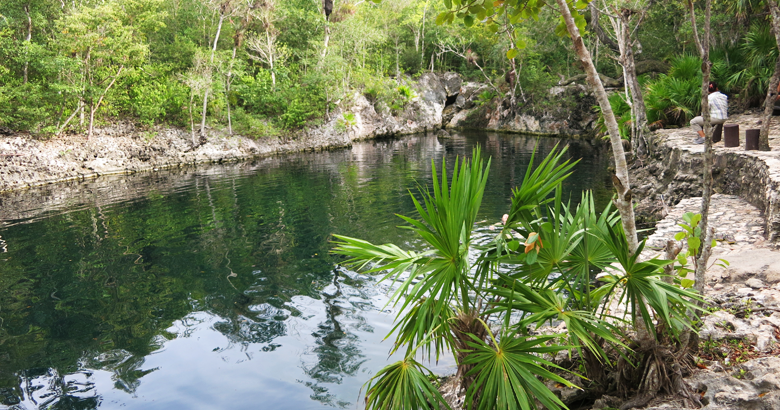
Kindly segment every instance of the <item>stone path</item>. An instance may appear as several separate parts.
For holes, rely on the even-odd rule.
[[[713,147],[715,164],[713,170],[716,186],[716,192],[720,192],[737,195],[758,207],[766,221],[767,236],[772,241],[780,241],[780,117],[773,117],[770,126],[769,142],[771,151],[745,151],[745,130],[760,127],[760,118],[755,111],[730,117],[727,123],[734,123],[740,126],[740,143],[738,147],[726,148],[723,141],[716,143]],[[675,155],[681,163],[688,163],[689,169],[677,168],[674,176],[668,175],[674,180],[682,179],[687,180],[694,176],[697,180],[689,182],[700,189],[701,161],[704,145],[692,144],[696,133],[689,127],[678,129],[658,130],[652,138],[657,138],[656,146],[662,146],[669,157],[664,159],[670,162]],[[692,171],[693,175],[682,175]],[[713,209],[718,212],[718,208]]]
[[[764,240],[764,220],[759,210],[737,196],[716,194],[712,196],[710,224],[714,227],[718,244],[713,250],[713,259],[724,258],[731,264],[726,267],[714,266],[707,270],[704,295],[714,312],[703,316],[699,338],[704,341],[717,343],[724,358],[720,360],[703,360],[698,364],[705,369],[696,370],[687,381],[702,394],[702,402],[707,410],[780,409],[780,340],[780,253],[775,244]],[[660,250],[667,240],[683,229],[678,226],[685,212],[700,212],[701,198],[690,198],[679,202],[657,226],[657,230],[648,238],[643,257],[663,256]],[[735,352],[742,352],[736,343],[746,339],[753,347],[749,353],[760,358],[730,361]],[[680,403],[668,402],[647,410],[682,409]]]
[[[765,229],[776,230],[777,211],[780,207],[780,131],[779,119],[774,117],[770,135],[771,152],[744,151],[744,129],[759,127],[757,117],[749,115],[733,116],[729,122],[740,123],[741,147],[725,148],[722,143],[715,144],[715,153],[727,159],[719,165],[727,167],[735,157],[751,157],[764,163],[763,187],[752,187],[753,192],[759,191],[759,195],[752,195],[750,199],[763,205],[764,210],[751,205],[747,200],[734,195],[713,194],[711,205],[710,225],[715,228],[717,243],[710,262],[720,258],[729,261],[729,267],[711,266],[705,276],[704,295],[714,312],[703,317],[700,338],[706,341],[748,340],[752,346],[752,354],[760,358],[729,361],[734,344],[720,343],[724,359],[704,360],[698,364],[706,369],[696,371],[688,380],[692,386],[702,392],[702,401],[706,409],[780,409],[780,343],[780,253],[776,235],[770,235],[775,241],[765,240]],[[682,230],[679,225],[685,212],[700,213],[701,198],[689,198],[666,210],[667,215],[656,225],[657,229],[648,239],[643,257],[663,256],[663,247],[666,241]],[[673,130],[661,130],[656,135],[666,140],[661,143],[693,155],[703,152],[703,146],[692,144],[693,132],[690,128]],[[660,404],[650,409],[680,409],[679,403]],[[767,214],[772,219],[767,223]]]

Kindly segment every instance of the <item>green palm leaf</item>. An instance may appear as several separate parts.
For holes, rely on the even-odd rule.
[[[662,268],[674,262],[669,260],[660,260],[655,258],[642,262],[636,262],[644,246],[644,242],[640,244],[638,250],[633,254],[629,253],[627,242],[621,228],[618,224],[614,227],[608,227],[606,231],[601,233],[601,238],[619,260],[623,273],[605,278],[609,283],[605,292],[605,298],[616,292],[620,293],[619,303],[626,302],[632,322],[635,327],[642,321],[645,328],[651,331],[655,335],[654,319],[667,326],[673,335],[677,335],[681,329],[674,325],[678,323],[691,330],[689,314],[701,310],[696,302],[703,302],[700,295],[692,291],[678,287],[663,281]]]
[[[446,164],[442,164],[440,175],[433,167],[433,185],[431,190],[420,188],[421,201],[411,195],[420,220],[398,215],[410,225],[403,227],[411,230],[426,242],[429,249],[421,253],[403,250],[393,244],[377,245],[358,239],[337,235],[332,253],[348,256],[345,264],[372,272],[387,271],[382,280],[392,279],[401,282],[390,302],[401,305],[393,331],[397,333],[396,348],[406,344],[411,351],[424,340],[429,329],[440,328],[439,336],[449,335],[447,321],[454,311],[470,311],[475,302],[469,292],[478,290],[470,274],[471,266],[468,258],[472,229],[477,217],[488,176],[490,160],[485,164],[481,158],[481,152],[477,147],[471,162],[466,159],[456,163],[450,183],[447,179]],[[437,357],[451,341],[437,338],[433,347]]]
[[[518,337],[510,332],[505,332],[499,340],[491,345],[477,338],[468,343],[471,350],[464,362],[475,367],[466,375],[476,375],[475,381],[466,392],[466,408],[484,410],[495,410],[536,409],[535,399],[548,409],[565,409],[566,407],[538,377],[550,380],[572,387],[571,383],[547,369],[553,368],[563,371],[565,370],[541,358],[544,353],[555,353],[568,347],[564,346],[545,346],[556,336],[528,337]]]
[[[432,373],[410,356],[403,360],[389,365],[384,368],[368,382],[366,401],[366,410],[427,410],[431,408],[444,408],[451,409],[439,392],[431,383],[428,375]]]

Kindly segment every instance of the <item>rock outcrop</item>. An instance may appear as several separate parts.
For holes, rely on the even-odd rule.
[[[221,162],[282,153],[345,147],[356,140],[437,130],[442,127],[442,113],[448,100],[455,100],[461,89],[461,78],[455,73],[436,74],[426,72],[412,87],[417,95],[398,113],[378,109],[365,95],[355,94],[350,109],[334,111],[326,123],[313,129],[303,129],[286,138],[268,138],[256,140],[237,135],[229,136],[223,130],[209,129],[205,143],[193,147],[190,133],[186,130],[167,127],[143,128],[126,121],[98,128],[91,140],[80,134],[65,135],[47,140],[35,139],[28,135],[0,136],[0,192],[63,181],[84,179],[106,174],[129,173],[154,170],[204,162]],[[347,110],[354,115],[354,120],[346,124],[343,117]]]
[[[495,94],[489,86],[477,83],[465,83],[459,95],[444,111],[444,126],[450,128],[483,129],[499,131],[565,136],[570,137],[594,137],[598,115],[593,107],[598,103],[588,89],[582,85],[559,86],[551,88],[546,95],[531,97],[524,101],[522,96],[516,96],[517,102],[513,109],[508,97],[501,99],[488,97]]]

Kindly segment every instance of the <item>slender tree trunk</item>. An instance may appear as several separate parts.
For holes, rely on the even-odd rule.
[[[23,83],[27,84],[28,80],[28,76],[29,58],[28,54],[29,52],[29,46],[31,42],[32,27],[32,23],[30,14],[29,10],[30,6],[29,3],[23,7],[26,14],[27,20],[27,32],[25,40],[26,44],[25,55],[25,61],[23,69]]]
[[[228,71],[226,82],[226,92],[225,90],[226,103],[228,122],[228,131],[229,135],[233,135],[232,128],[232,123],[230,107],[230,100],[229,96],[232,79],[232,70],[237,51],[237,45],[234,45],[230,65]]]
[[[624,68],[625,81],[629,89],[632,99],[632,112],[634,120],[634,127],[635,131],[634,138],[632,145],[639,156],[644,156],[647,152],[647,144],[645,136],[648,131],[646,110],[642,90],[637,78],[633,47],[629,29],[629,20],[627,16],[621,13],[619,17],[621,21],[621,28],[619,36],[619,42],[621,54],[620,60],[621,64]]]
[[[79,112],[79,127],[83,127],[85,122],[85,112],[83,108],[84,107],[86,106],[86,103],[83,97],[83,95],[79,102],[82,109]]]
[[[611,107],[605,90],[590,56],[568,7],[566,0],[556,0],[570,36],[576,53],[586,73],[588,82],[595,94],[605,120],[610,138],[615,164],[615,174],[612,179],[618,194],[615,204],[620,213],[622,224],[630,250],[633,254],[638,249],[638,242],[633,207],[631,201],[630,183],[627,164],[618,125]]]
[[[778,85],[780,85],[780,58],[777,58],[773,74],[770,80],[764,105],[764,110],[762,116],[762,124],[760,129],[759,146],[759,150],[766,151],[770,151],[769,142],[769,129],[773,111],[777,96]],[[771,0],[767,2],[772,15],[772,28],[778,45],[780,48],[780,8],[775,0]]]
[[[214,40],[213,46],[210,59],[210,64],[214,64],[214,58],[215,54],[221,31],[221,29],[224,19],[225,15],[224,10],[220,12],[220,17],[218,21],[218,25]],[[206,89],[204,93],[204,97],[202,113],[202,119],[201,123],[200,132],[201,137],[205,137],[205,131],[207,108],[208,98],[210,90],[210,87],[206,87]]]
[[[322,57],[324,58],[327,54],[329,42],[330,29],[328,20],[326,18],[326,22],[324,32],[324,47],[322,53]]]
[[[398,37],[396,37],[395,40],[395,48],[396,54],[395,58],[396,74],[396,82],[400,81],[400,77],[399,58],[399,44]]]
[[[711,0],[706,0],[705,7],[704,35],[700,39],[696,23],[694,6],[692,0],[688,0],[691,21],[694,34],[694,38],[702,60],[702,75],[701,98],[702,116],[704,120],[705,143],[703,181],[703,190],[701,210],[702,217],[700,222],[702,245],[695,272],[695,289],[702,293],[704,287],[706,266],[711,254],[711,245],[712,235],[708,219],[713,185],[712,170],[713,159],[711,134],[712,129],[708,98],[711,65],[709,59],[709,45],[711,10]]]
[[[424,56],[425,52],[425,23],[427,10],[429,1],[427,0],[424,7],[422,19],[422,24],[420,34],[420,39],[421,45],[420,49],[421,55],[421,70],[424,70],[424,66],[425,60]]]
[[[57,135],[61,134],[68,124],[79,112],[83,112],[83,100],[79,99],[78,105],[76,109],[66,120],[63,125],[59,127],[57,134]]]
[[[193,111],[194,107],[194,92],[191,88],[190,97],[189,112],[191,128],[191,134],[193,146],[197,145],[197,141],[195,132],[194,127]]]
[[[89,116],[88,131],[87,140],[91,139],[93,132],[94,117],[95,109],[95,104],[92,102],[90,102],[89,109]]]
[[[97,103],[93,105],[90,103],[90,108],[89,129],[87,139],[91,138],[93,134],[94,116],[102,102],[104,97],[110,89],[114,84],[117,79],[120,75],[124,67],[122,64],[119,69],[117,73],[109,84],[105,89],[99,98]]]
[[[268,62],[270,69],[271,73],[272,85],[275,91],[276,82],[275,69],[274,62],[275,64],[274,58],[276,51],[275,42],[276,36],[272,39],[270,35],[268,29],[266,32],[267,42],[268,58]]]
[[[91,47],[88,47],[87,50],[87,55],[86,55],[84,68],[82,72],[82,90],[80,98],[80,103],[82,110],[80,112],[80,121],[79,126],[82,127],[84,126],[85,118],[85,112],[83,109],[86,105],[85,98],[86,100],[87,84],[91,84],[90,74],[89,71],[89,67],[91,56]]]

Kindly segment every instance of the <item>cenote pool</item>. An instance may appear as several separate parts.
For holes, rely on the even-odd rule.
[[[390,285],[340,267],[338,258],[328,254],[330,233],[339,233],[378,242],[393,242],[410,247],[419,246],[394,214],[415,215],[407,190],[430,184],[431,161],[453,165],[457,156],[469,155],[476,144],[494,161],[481,213],[485,224],[497,222],[509,207],[511,188],[520,183],[535,143],[544,155],[557,143],[570,143],[570,157],[583,159],[565,187],[575,201],[583,189],[593,189],[602,205],[610,197],[607,154],[584,142],[483,133],[464,133],[445,139],[422,135],[357,143],[350,149],[266,158],[248,162],[99,179],[79,184],[62,184],[0,197],[0,408],[23,409],[284,409],[363,408],[358,396],[362,384],[389,362],[390,341],[381,342],[391,327],[393,311],[385,306]],[[452,363],[444,361],[433,367],[440,373],[455,371]]]

